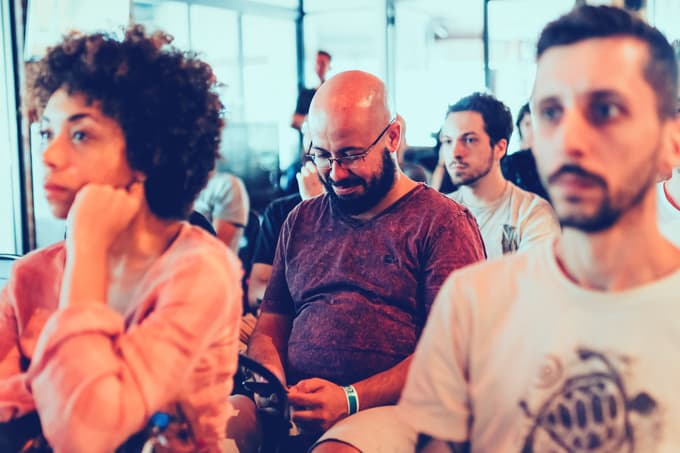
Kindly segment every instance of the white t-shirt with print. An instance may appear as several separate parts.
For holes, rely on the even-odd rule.
[[[678,247],[680,247],[680,212],[667,198],[664,191],[664,182],[657,183],[657,201],[658,223],[661,233]]]
[[[408,429],[453,442],[470,440],[473,452],[593,452],[677,453],[680,449],[680,270],[655,282],[617,293],[585,290],[569,281],[559,269],[550,242],[522,254],[517,254],[466,268],[452,274],[436,299],[410,368],[410,373],[397,410]]]
[[[510,182],[507,182],[506,188],[500,197],[491,204],[483,205],[477,205],[470,202],[466,188],[462,188],[455,192],[448,194],[450,198],[466,206],[476,218],[483,238],[488,259],[499,257],[506,253],[525,250],[536,243],[552,239],[560,233],[560,228],[558,220],[552,208],[548,202],[536,194],[523,190]]]

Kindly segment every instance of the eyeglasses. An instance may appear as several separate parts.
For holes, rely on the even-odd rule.
[[[354,167],[361,162],[363,162],[374,146],[379,142],[390,127],[394,123],[395,119],[392,119],[373,142],[368,146],[360,151],[352,154],[334,158],[329,155],[319,155],[311,153],[313,145],[311,141],[307,151],[306,156],[312,160],[318,169],[325,170],[331,168],[333,162],[343,166],[343,168],[350,168]]]

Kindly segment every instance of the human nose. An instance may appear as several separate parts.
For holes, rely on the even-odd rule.
[[[57,169],[63,167],[67,161],[67,157],[65,147],[63,141],[60,136],[56,136],[54,139],[47,142],[43,145],[44,147],[42,153],[42,161],[46,168]]]
[[[578,158],[583,156],[588,150],[588,143],[593,132],[593,128],[583,113],[575,109],[569,109],[564,111],[556,134],[556,139],[563,154],[571,158]]]
[[[457,141],[452,146],[452,150],[451,152],[454,158],[459,159],[465,157],[467,153],[467,149],[465,145],[464,144]]]
[[[331,160],[330,165],[330,176],[333,181],[337,181],[346,178],[348,174],[348,170],[344,167],[342,163],[337,160]]]

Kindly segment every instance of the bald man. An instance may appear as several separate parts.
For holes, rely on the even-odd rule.
[[[400,125],[389,111],[384,84],[372,75],[357,71],[340,73],[322,85],[312,102],[308,119],[311,142],[308,148],[309,157],[314,161],[326,190],[325,194],[302,202],[288,216],[279,238],[271,279],[262,303],[262,313],[249,344],[248,355],[264,364],[288,386],[293,420],[301,430],[305,442],[308,446],[338,421],[358,411],[377,406],[395,404],[398,400],[415,346],[434,298],[445,279],[453,270],[483,259],[485,255],[480,234],[473,217],[466,209],[439,193],[406,177],[399,169],[396,155],[400,140]]]

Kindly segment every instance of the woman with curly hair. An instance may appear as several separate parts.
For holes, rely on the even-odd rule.
[[[225,450],[225,425],[230,413],[228,400],[237,363],[238,328],[241,309],[240,265],[234,254],[212,236],[184,221],[215,163],[223,121],[213,73],[208,65],[169,46],[170,39],[161,32],[148,37],[141,27],[133,27],[121,41],[107,34],[69,35],[41,60],[34,90],[40,103],[46,195],[54,216],[67,219],[67,240],[34,252],[17,261],[0,299],[0,421],[15,420],[32,413],[38,415],[45,437],[55,452],[111,452],[144,427],[151,416],[159,410],[186,420],[182,430],[167,433],[169,451],[214,452]]]

